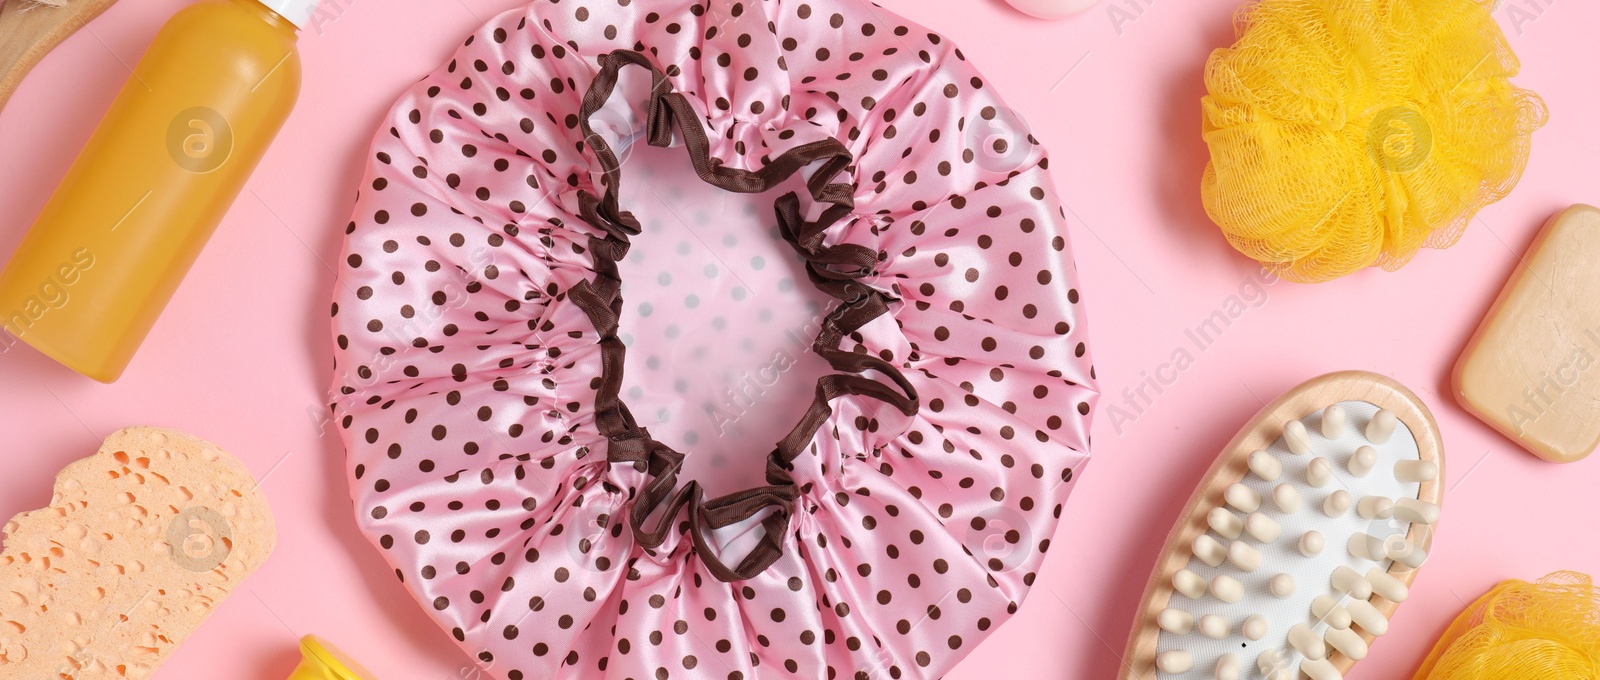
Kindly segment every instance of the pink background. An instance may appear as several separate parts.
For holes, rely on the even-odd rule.
[[[1135,606],[1164,535],[1215,452],[1261,404],[1308,377],[1358,367],[1394,376],[1424,397],[1437,415],[1448,451],[1446,512],[1431,561],[1391,629],[1353,678],[1406,678],[1457,611],[1502,578],[1535,578],[1558,568],[1600,573],[1600,543],[1583,538],[1600,509],[1600,459],[1559,467],[1539,461],[1464,413],[1448,396],[1448,369],[1541,222],[1572,202],[1599,202],[1600,102],[1591,67],[1600,61],[1600,4],[1511,0],[1496,15],[1525,64],[1518,84],[1541,93],[1552,111],[1518,191],[1483,212],[1454,249],[1425,252],[1399,273],[1369,271],[1314,288],[1277,282],[1210,347],[1199,352],[1184,334],[1226,303],[1256,271],[1252,263],[1230,250],[1201,211],[1197,184],[1207,155],[1198,133],[1201,66],[1210,50],[1230,42],[1232,2],[1115,1],[1063,22],[1030,20],[995,0],[885,0],[885,6],[955,39],[1053,152],[1055,179],[1067,203],[1106,402],[1124,407],[1123,390],[1158,372],[1180,346],[1197,360],[1132,421],[1115,428],[1103,409],[1095,428],[1095,457],[1064,516],[1050,560],[1018,615],[965,661],[950,678],[1109,678],[1116,670]],[[339,439],[320,419],[330,368],[327,316],[331,271],[369,137],[401,88],[444,61],[468,31],[523,0],[326,0],[329,18],[302,39],[306,80],[299,108],[124,378],[113,387],[92,383],[22,346],[0,355],[0,427],[10,450],[0,476],[0,518],[47,503],[53,474],[121,426],[150,423],[189,430],[237,454],[261,480],[276,512],[281,542],[272,560],[175,654],[157,677],[282,680],[296,662],[296,635],[328,635],[386,680],[469,678],[469,660],[415,606],[350,520]],[[156,30],[184,0],[123,0],[41,63],[0,116],[0,258],[8,256]]]

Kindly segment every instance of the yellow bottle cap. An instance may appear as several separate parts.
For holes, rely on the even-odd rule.
[[[312,635],[308,635],[301,639],[302,662],[291,674],[288,680],[375,680],[374,676],[322,638]]]

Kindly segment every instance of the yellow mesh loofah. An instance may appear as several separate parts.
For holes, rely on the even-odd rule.
[[[1504,581],[1474,603],[1451,625],[1413,680],[1594,680],[1600,677],[1600,597],[1589,577],[1575,572],[1556,572],[1533,584],[1518,580]]]
[[[1206,65],[1203,134],[1212,155],[1201,185],[1205,208],[1235,248],[1296,282],[1327,281],[1376,264],[1391,271],[1403,265],[1423,246],[1441,248],[1453,245],[1478,209],[1504,197],[1515,185],[1527,160],[1531,133],[1545,123],[1546,110],[1537,95],[1509,84],[1520,65],[1491,14],[1491,0],[1258,0],[1242,8],[1236,18],[1237,44],[1213,52]]]

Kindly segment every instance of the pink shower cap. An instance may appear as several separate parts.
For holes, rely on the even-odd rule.
[[[333,409],[348,450],[358,522],[430,615],[495,678],[938,678],[1016,610],[1035,577],[1087,449],[1096,390],[1063,217],[1041,149],[951,42],[860,0],[552,0],[501,15],[470,37],[450,62],[407,92],[378,134],[346,240],[333,309],[338,364]],[[716,496],[675,447],[763,463],[760,485]],[[748,371],[729,369],[772,338],[805,340]],[[782,394],[805,396],[774,428],[762,418]],[[775,331],[774,318],[815,313],[815,323]],[[741,382],[704,390],[728,373]]]

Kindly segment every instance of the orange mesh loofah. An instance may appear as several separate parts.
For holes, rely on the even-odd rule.
[[[1512,580],[1503,582],[1479,599],[1456,619],[1419,670],[1414,680],[1594,680],[1600,677],[1600,596],[1589,577],[1575,572],[1556,572],[1534,583]]]
[[[1212,155],[1201,185],[1205,208],[1235,248],[1296,282],[1327,281],[1376,264],[1391,271],[1405,264],[1419,248],[1452,246],[1477,210],[1504,197],[1514,187],[1526,163],[1532,132],[1544,124],[1547,112],[1537,95],[1509,84],[1520,65],[1491,15],[1491,0],[1259,0],[1242,8],[1236,18],[1237,44],[1213,52],[1206,65],[1203,134]]]

